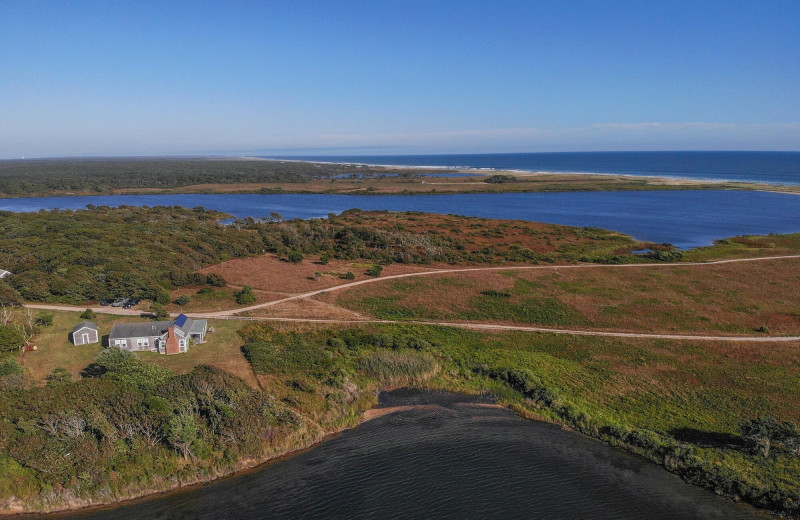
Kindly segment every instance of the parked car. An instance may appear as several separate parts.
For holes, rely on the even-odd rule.
[[[118,298],[112,303],[111,304],[112,307],[122,307],[127,301],[127,299],[123,298]]]
[[[134,305],[133,301],[131,300],[129,300],[125,302],[122,307],[125,309],[129,309],[133,307]]]
[[[112,300],[110,299],[104,299],[100,301],[100,305],[103,306],[107,306],[112,304]]]

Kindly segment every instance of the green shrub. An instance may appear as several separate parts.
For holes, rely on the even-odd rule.
[[[40,312],[35,321],[36,324],[42,327],[49,327],[53,325],[54,314],[46,312]]]
[[[0,361],[0,377],[11,375],[15,375],[22,376],[25,372],[24,368],[14,356],[8,356]]]
[[[227,283],[225,279],[220,275],[215,273],[211,273],[206,276],[205,283],[212,286],[217,287],[224,287]]]
[[[379,264],[373,264],[366,272],[366,274],[373,277],[378,277],[381,275],[383,268],[384,267]]]
[[[0,325],[0,352],[9,352],[17,349],[23,345],[23,339],[19,332],[12,326],[8,325]]]
[[[684,256],[684,252],[677,250],[666,251],[664,250],[656,250],[648,253],[644,256],[649,259],[657,261],[668,262],[676,262],[682,260]]]
[[[501,291],[490,289],[491,290],[487,290],[481,291],[481,294],[488,296],[494,297],[507,298],[511,298],[511,293],[506,291]]]
[[[80,318],[87,320],[91,320],[96,318],[96,313],[90,309],[87,308],[82,314],[81,312]]]
[[[343,275],[342,278],[348,280],[354,280],[355,278],[355,274],[352,272],[349,271]]]
[[[236,293],[235,297],[238,304],[244,305],[251,304],[257,301],[257,298],[251,285],[245,285],[240,291]]]
[[[56,385],[71,382],[73,381],[73,376],[71,372],[65,368],[61,367],[56,367],[51,374],[47,376],[47,385]]]
[[[164,320],[169,317],[169,313],[162,304],[154,303],[150,305],[150,311],[153,318],[157,320]]]
[[[492,175],[484,179],[483,182],[488,183],[495,183],[493,184],[502,183],[508,183],[516,181],[516,177],[512,175],[504,174],[495,174],[497,175]]]
[[[182,306],[186,305],[191,302],[191,298],[187,295],[184,294],[177,298],[175,302],[178,305]]]
[[[292,263],[300,263],[304,260],[304,255],[299,251],[295,250],[290,250],[287,256],[288,261]]]

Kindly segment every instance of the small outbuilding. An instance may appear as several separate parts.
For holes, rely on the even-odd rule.
[[[100,342],[97,323],[89,321],[85,321],[73,327],[72,336],[72,341],[75,346],[97,343]]]

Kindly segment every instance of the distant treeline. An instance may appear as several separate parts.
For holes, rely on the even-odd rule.
[[[73,191],[101,193],[116,189],[133,188],[159,188],[163,189],[202,184],[262,183],[283,182],[306,182],[314,178],[350,174],[356,169],[352,166],[340,164],[319,164],[265,160],[197,159],[160,159],[90,159],[58,160],[18,160],[0,161],[0,194],[12,196],[23,196],[33,194],[60,193]],[[379,170],[368,167],[358,167],[358,173],[368,173]]]

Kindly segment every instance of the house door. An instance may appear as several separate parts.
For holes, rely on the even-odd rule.
[[[89,339],[89,334],[87,333],[83,333],[82,336],[82,344],[88,344],[90,340]]]

